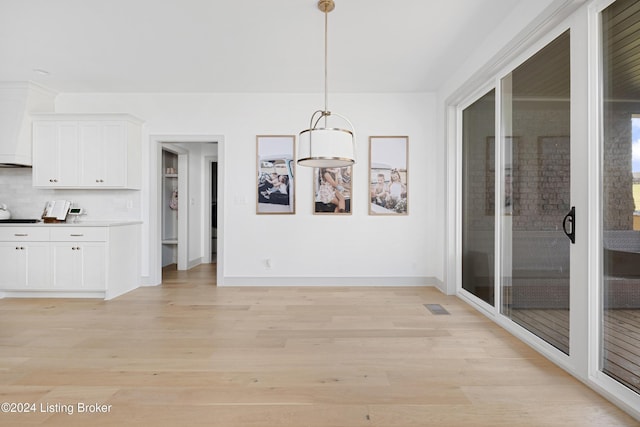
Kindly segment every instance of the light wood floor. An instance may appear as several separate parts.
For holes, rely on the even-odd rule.
[[[213,268],[205,265],[186,273],[170,272],[162,286],[139,289],[111,301],[56,299],[0,299],[0,401],[37,404],[37,412],[28,414],[0,413],[0,425],[117,426],[221,426],[228,427],[475,426],[632,426],[638,423],[464,303],[430,288],[381,287],[363,288],[215,288]],[[110,412],[101,414],[41,412],[39,404],[77,407],[78,402],[110,405]],[[441,304],[451,315],[432,315],[423,304]]]

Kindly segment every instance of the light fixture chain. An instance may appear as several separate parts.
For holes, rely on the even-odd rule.
[[[325,17],[325,41],[324,39],[325,49],[324,55],[325,63],[324,77],[325,83],[325,113],[328,113],[328,53],[328,8],[325,7],[324,13]],[[327,114],[325,114],[325,127],[327,127]]]

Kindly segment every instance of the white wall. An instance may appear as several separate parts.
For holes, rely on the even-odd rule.
[[[354,169],[354,189],[353,214],[349,216],[312,215],[312,170],[299,167],[296,179],[297,203],[295,215],[255,215],[256,182],[255,138],[256,134],[296,134],[307,126],[310,114],[321,106],[322,96],[315,94],[59,94],[56,103],[56,112],[127,112],[144,119],[143,144],[145,181],[141,193],[142,205],[140,210],[148,235],[143,232],[143,260],[143,273],[151,283],[157,282],[158,261],[154,255],[157,238],[152,231],[158,215],[147,205],[150,198],[150,160],[154,150],[149,141],[150,135],[224,135],[224,146],[219,152],[224,188],[219,196],[224,218],[222,266],[225,284],[388,284],[433,283],[441,270],[441,248],[433,237],[442,223],[442,208],[435,200],[436,189],[444,178],[437,174],[439,160],[436,155],[435,128],[435,94],[335,94],[330,97],[330,108],[349,117],[356,127],[358,142],[358,163]],[[402,217],[373,217],[368,215],[368,139],[369,135],[409,135],[409,215]],[[271,269],[266,266],[265,258],[271,258]]]

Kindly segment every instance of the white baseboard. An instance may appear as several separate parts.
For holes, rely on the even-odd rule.
[[[141,287],[150,286],[156,286],[161,284],[161,280],[156,280],[150,276],[141,276],[140,281],[140,285]]]
[[[293,277],[245,277],[239,276],[231,277],[227,276],[223,278],[224,283],[217,286],[433,286],[444,292],[446,288],[443,282],[436,277],[416,276],[388,277],[309,277],[305,276]],[[141,286],[156,286],[162,284],[157,282],[150,276],[141,276]]]
[[[201,257],[196,259],[188,261],[187,269],[191,269],[203,263],[203,258]]]
[[[92,298],[105,299],[106,293],[105,291],[89,291],[67,290],[57,290],[53,291],[41,290],[28,290],[24,291],[18,290],[10,290],[3,293],[3,297],[12,298]]]
[[[433,287],[434,286],[440,290],[443,294],[447,295],[448,293],[446,284],[441,280],[437,278],[433,277],[434,283]]]
[[[232,277],[226,276],[224,279],[224,285],[219,285],[224,287],[235,286],[393,286],[397,287],[402,286],[437,286],[440,281],[434,277],[239,277],[241,276]]]

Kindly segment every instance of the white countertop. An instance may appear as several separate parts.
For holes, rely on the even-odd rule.
[[[59,227],[63,226],[68,227],[109,227],[142,224],[142,221],[122,220],[103,220],[97,221],[85,220],[87,221],[70,222],[48,223],[41,222],[35,223],[0,223],[0,227]]]

